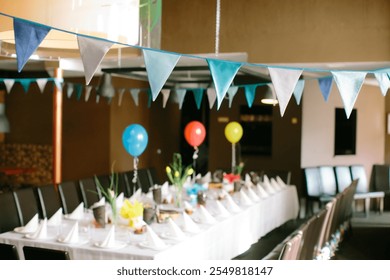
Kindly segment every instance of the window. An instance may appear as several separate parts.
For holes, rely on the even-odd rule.
[[[341,108],[336,108],[335,113],[335,146],[334,155],[354,155],[356,152],[356,131],[357,113],[356,109],[353,109],[349,118],[348,119],[345,113],[345,110]]]

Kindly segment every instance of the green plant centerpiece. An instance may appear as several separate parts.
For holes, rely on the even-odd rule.
[[[173,159],[172,163],[167,166],[166,169],[167,176],[170,181],[175,188],[175,206],[179,208],[182,208],[182,202],[183,186],[186,179],[194,173],[194,171],[191,165],[185,166],[182,165],[182,158],[180,153],[174,153],[173,155]]]
[[[111,215],[110,219],[112,224],[116,224],[116,223],[118,219],[118,211],[116,203],[118,195],[118,174],[112,171],[110,177],[109,186],[103,186],[97,177],[97,176],[93,177],[95,178],[95,183],[100,192],[110,206],[111,210]]]

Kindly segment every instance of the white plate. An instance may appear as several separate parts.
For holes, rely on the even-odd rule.
[[[26,234],[24,237],[28,239],[41,240],[46,240],[51,239],[54,237],[48,236],[45,238],[36,238],[34,237],[34,233],[28,233],[30,234]]]
[[[102,246],[101,242],[98,242],[94,243],[94,246],[97,247],[104,249],[118,249],[123,248],[127,246],[126,242],[118,241],[117,240],[114,246],[106,247],[107,246]]]
[[[65,219],[69,220],[78,221],[76,220],[81,220],[84,218],[80,217],[82,218],[72,218],[69,214],[65,214],[64,217]]]
[[[24,233],[24,234],[28,233],[32,233],[36,231],[35,230],[33,231],[25,231],[25,228],[23,227],[16,227],[14,230],[14,232],[20,233]]]
[[[81,245],[85,244],[89,242],[89,240],[85,238],[79,238],[78,242],[73,243],[67,242],[64,241],[64,238],[59,238],[56,240],[60,243],[72,245]]]
[[[155,250],[157,251],[165,249],[167,247],[166,245],[162,247],[158,248],[151,246],[147,241],[143,241],[139,243],[139,246],[145,248]]]
[[[177,240],[177,241],[185,239],[185,236],[179,237],[174,236],[169,232],[162,232],[161,235],[162,238],[173,240]]]

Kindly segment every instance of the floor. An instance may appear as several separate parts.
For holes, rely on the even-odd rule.
[[[341,243],[335,255],[332,259],[337,260],[390,260],[390,212],[386,212],[382,214],[372,212],[368,217],[361,213],[355,213],[352,222],[352,229]],[[258,260],[264,257],[302,223],[305,219],[299,219],[290,221],[263,237],[246,252],[236,257],[237,260]]]

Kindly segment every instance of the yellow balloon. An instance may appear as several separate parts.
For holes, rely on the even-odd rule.
[[[229,142],[233,143],[232,144],[236,143],[242,138],[243,132],[242,126],[237,122],[229,122],[225,128],[225,136]]]

